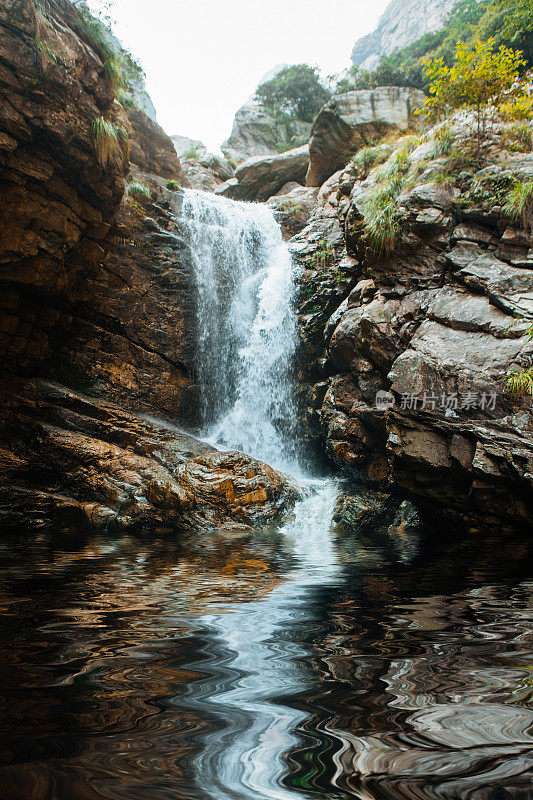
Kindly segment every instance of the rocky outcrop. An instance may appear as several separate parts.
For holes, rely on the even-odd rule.
[[[285,125],[278,124],[271,113],[260,104],[251,100],[237,111],[231,135],[221,146],[222,151],[233,163],[240,164],[252,158],[274,155],[289,149],[294,149],[294,143],[307,142],[312,125],[300,120],[294,120]]]
[[[456,3],[456,0],[392,0],[381,17],[376,30],[358,40],[354,46],[351,56],[352,62],[363,69],[374,69],[381,57],[389,55],[396,50],[401,49],[414,42],[426,33],[437,30],[442,27],[446,17]]]
[[[230,163],[223,157],[207,153],[196,156],[182,157],[181,164],[183,171],[186,176],[188,185],[192,188],[203,191],[213,192],[228,181],[234,178],[235,172]]]
[[[309,149],[307,145],[276,155],[252,158],[240,165],[237,169],[235,175],[235,180],[228,181],[219,188],[218,193],[236,200],[263,201],[267,200],[278,192],[283,186],[289,182],[303,183],[307,170],[309,158]]]
[[[222,184],[234,177],[235,171],[227,159],[210,153],[202,142],[182,136],[175,135],[171,137],[174,148],[180,160],[181,166],[186,178],[188,187],[204,191],[214,191]]]
[[[416,119],[413,113],[424,105],[425,95],[418,90],[406,87],[379,87],[373,90],[360,90],[334,95],[319,112],[312,127],[309,145],[309,166],[306,178],[307,186],[320,186],[337,170],[346,164],[350,156],[363,146],[375,143],[388,132],[394,130],[405,130],[415,125]]]
[[[519,180],[531,179],[532,154],[513,155],[502,149],[501,129],[487,153],[488,167],[481,168],[466,158],[464,167],[452,177],[432,138],[419,144],[410,137],[401,137],[388,162],[369,172],[352,163],[332,177],[320,191],[318,205],[307,227],[290,242],[302,264],[300,314],[302,333],[312,363],[306,376],[311,384],[307,396],[310,435],[319,437],[318,416],[330,458],[346,473],[378,485],[407,492],[420,503],[434,505],[472,529],[494,524],[500,529],[530,526],[532,515],[533,424],[530,398],[509,395],[504,388],[504,375],[533,363],[533,344],[525,333],[533,320],[531,235],[503,213],[505,192]],[[395,200],[400,237],[388,254],[377,250],[365,228],[366,200],[376,195],[389,170],[394,169],[398,152],[403,152],[404,189]],[[455,128],[457,152],[468,150],[461,126]]]
[[[129,158],[130,162],[146,173],[153,173],[159,176],[177,181],[183,186],[189,185],[186,175],[178,158],[172,142],[160,126],[139,109],[132,109],[129,113],[128,118],[131,128]]]
[[[296,499],[296,491],[285,479],[269,467],[240,453],[219,452],[163,422],[148,421],[108,402],[80,395],[55,384],[33,383],[20,385],[15,396],[2,394],[2,404],[8,409],[0,428],[0,522],[3,529],[103,529],[172,531],[177,528],[236,529],[273,520]]]

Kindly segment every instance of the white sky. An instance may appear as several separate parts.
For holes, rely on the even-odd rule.
[[[265,73],[280,63],[308,63],[319,68],[325,76],[336,73],[349,66],[351,48],[359,37],[373,30],[389,0],[194,0],[115,0],[111,11],[115,21],[114,30],[124,44],[141,63],[147,74],[147,87],[157,110],[159,122],[169,135],[179,134],[202,140],[211,151],[217,151],[222,142],[230,133],[235,112],[252,93]]]

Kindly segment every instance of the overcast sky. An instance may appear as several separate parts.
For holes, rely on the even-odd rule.
[[[217,151],[221,143],[230,133],[235,112],[253,92],[264,74],[279,63],[307,63],[318,66],[325,75],[336,73],[350,64],[350,51],[356,39],[373,29],[388,0],[147,0],[115,0],[112,11],[115,21],[114,30],[127,48],[139,59],[147,74],[147,87],[158,112],[158,120],[168,134],[179,134],[202,140],[211,151]]]

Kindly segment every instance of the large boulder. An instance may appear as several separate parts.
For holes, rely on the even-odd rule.
[[[414,112],[424,106],[425,94],[410,87],[390,87],[379,87],[373,90],[358,90],[335,95],[328,101],[318,114],[312,127],[309,145],[309,166],[306,178],[307,186],[319,186],[335,172],[345,166],[350,157],[361,147],[377,140],[391,130],[405,130],[413,126],[415,122]]]
[[[309,157],[309,149],[307,145],[279,154],[259,157],[250,159],[236,169],[236,175],[239,184],[232,188],[231,195],[234,199],[254,201],[265,201],[277,193],[286,183],[292,181],[303,183],[307,169]]]

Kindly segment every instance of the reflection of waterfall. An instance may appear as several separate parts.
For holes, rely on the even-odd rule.
[[[292,307],[293,277],[290,255],[271,212],[266,206],[233,202],[200,192],[187,191],[182,206],[182,213],[189,232],[198,289],[198,369],[204,397],[203,417],[211,439],[216,443],[246,452],[274,466],[294,471],[296,464],[292,439],[295,415],[291,392],[290,369],[296,346],[296,316]]]
[[[266,206],[238,203],[197,192],[186,192],[181,212],[189,231],[198,289],[198,352],[200,380],[205,387],[204,419],[213,442],[243,451],[281,469],[298,474],[305,496],[296,506],[293,518],[282,530],[299,563],[287,580],[264,600],[228,608],[226,612],[202,618],[213,655],[211,677],[195,686],[193,701],[222,718],[225,731],[208,736],[195,764],[201,790],[215,800],[230,798],[282,800],[294,794],[279,783],[285,770],[283,758],[297,742],[294,730],[306,715],[273,700],[279,694],[289,695],[301,689],[304,650],[279,636],[289,621],[305,620],[310,589],[331,581],[338,571],[330,531],[336,496],[335,482],[305,480],[300,473],[294,440],[295,409],[292,401],[291,368],[296,346],[296,316],[293,309],[293,278],[291,257],[272,214]]]
[[[284,800],[296,796],[279,782],[285,771],[284,755],[299,742],[293,730],[307,717],[304,712],[276,701],[277,697],[300,693],[305,681],[304,665],[308,654],[303,647],[286,638],[283,633],[308,620],[310,591],[331,581],[337,576],[338,568],[330,535],[330,524],[336,498],[336,490],[333,481],[308,483],[306,497],[297,504],[293,521],[284,528],[285,537],[290,537],[299,563],[293,573],[264,600],[228,608],[229,613],[217,613],[203,618],[204,630],[209,639],[211,677],[195,688],[195,702],[224,721],[224,732],[217,731],[207,736],[197,762],[197,772],[202,789],[214,800]]]

